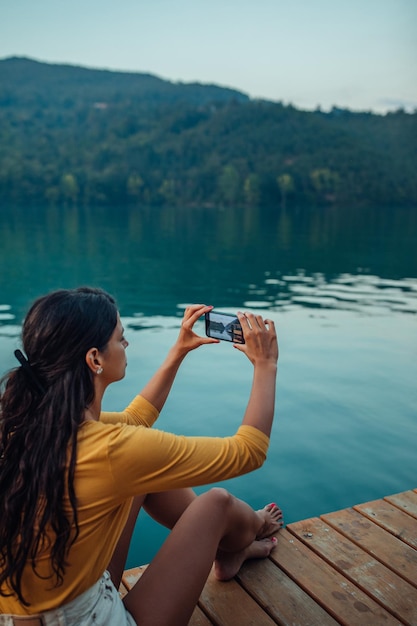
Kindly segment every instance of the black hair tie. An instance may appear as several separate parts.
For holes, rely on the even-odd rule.
[[[14,351],[14,355],[28,375],[32,384],[41,395],[45,394],[45,390],[39,381],[39,380],[32,368],[28,360],[19,349]]]

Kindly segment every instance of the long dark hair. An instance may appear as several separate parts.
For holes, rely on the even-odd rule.
[[[5,376],[1,383],[0,404],[0,595],[11,595],[4,585],[14,592],[22,604],[28,605],[22,594],[22,575],[26,564],[30,563],[36,574],[38,557],[42,550],[50,549],[52,574],[56,586],[62,585],[69,551],[79,532],[74,481],[77,450],[77,432],[86,408],[94,399],[93,374],[85,362],[86,352],[93,347],[104,350],[117,324],[117,309],[113,297],[99,289],[83,287],[73,290],[59,290],[36,300],[29,311],[23,325],[22,342],[30,367],[18,367]],[[65,510],[65,495],[69,498],[70,510]]]

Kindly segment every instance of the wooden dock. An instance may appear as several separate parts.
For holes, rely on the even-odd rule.
[[[290,524],[277,534],[278,542],[270,557],[264,560],[254,560],[246,562],[236,578],[228,582],[218,582],[210,575],[190,622],[190,626],[331,626],[338,624],[349,626],[387,626],[403,624],[417,626],[417,488],[346,509]],[[144,572],[146,566],[126,571],[122,582],[128,590]]]

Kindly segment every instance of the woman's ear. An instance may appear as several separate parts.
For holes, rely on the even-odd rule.
[[[100,367],[101,365],[100,361],[99,352],[97,348],[90,348],[86,354],[85,358],[87,366],[89,367],[91,371],[95,374]]]

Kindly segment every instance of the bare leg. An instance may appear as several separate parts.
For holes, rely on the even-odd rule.
[[[259,558],[268,556],[274,545],[274,541],[266,539],[256,540],[256,536],[265,532],[265,527],[270,525],[271,513],[265,509],[256,512],[244,502],[233,497],[226,490],[215,488],[194,499],[185,510],[162,547],[138,582],[124,599],[125,605],[140,626],[184,626],[188,623],[216,556],[220,543],[222,551],[238,553],[240,563],[247,558]]]
[[[179,489],[165,492],[155,493],[137,497],[133,499],[130,513],[127,522],[114,552],[108,568],[115,587],[119,588],[125,567],[132,536],[141,507],[156,521],[166,527],[172,529],[185,510],[197,497],[193,489]],[[243,562],[249,558],[256,558],[255,554],[251,556],[244,553],[229,552],[219,548],[216,556],[215,567],[215,576],[221,580],[227,580],[235,575]],[[282,511],[274,504],[270,504],[258,513],[267,512],[262,528],[257,534],[256,539],[263,539],[279,531],[283,524],[282,517]],[[262,558],[265,545],[252,546],[251,550],[259,551]]]
[[[172,529],[185,510],[197,496],[192,489],[184,488],[170,491],[148,494],[143,505],[146,512],[156,521],[166,527]]]
[[[192,501],[197,497],[192,489],[179,489],[170,491],[138,496],[133,499],[130,513],[126,524],[117,544],[110,562],[108,568],[113,583],[117,589],[119,588],[126,562],[133,532],[141,507],[154,519],[159,523],[168,528],[172,528]]]

